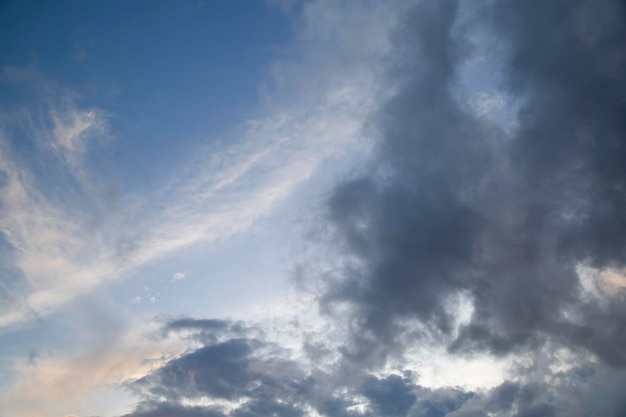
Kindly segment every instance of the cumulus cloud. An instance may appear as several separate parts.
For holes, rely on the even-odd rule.
[[[330,312],[333,306],[348,304],[354,331],[348,351],[350,358],[368,364],[402,352],[415,319],[449,340],[449,350],[460,353],[481,352],[503,355],[541,346],[548,340],[557,340],[567,346],[582,346],[614,366],[626,365],[623,334],[626,321],[624,295],[620,289],[607,294],[603,307],[584,298],[579,269],[582,263],[602,272],[625,266],[622,204],[625,179],[623,168],[625,78],[622,74],[625,63],[623,5],[614,1],[599,6],[590,2],[485,2],[467,9],[462,2],[424,2],[407,15],[394,37],[395,59],[388,79],[397,93],[381,108],[377,121],[382,136],[373,161],[373,173],[339,184],[328,202],[328,220],[344,266],[328,280],[322,304]],[[465,22],[481,25],[506,46],[503,68],[506,92],[525,97],[518,116],[519,129],[510,134],[460,101],[454,90],[468,53]],[[459,327],[445,305],[458,292],[469,292],[472,302],[471,320]]]
[[[536,415],[581,416],[599,413],[618,415],[625,410],[626,404],[620,395],[619,388],[626,378],[622,372],[579,354],[561,352],[555,355],[553,349],[544,349],[534,353],[531,361],[522,360],[511,367],[509,379],[492,388],[471,390],[466,388],[451,386],[436,388],[421,385],[419,373],[409,368],[396,372],[371,372],[344,368],[339,361],[330,373],[313,363],[308,364],[296,358],[295,351],[278,346],[255,324],[218,320],[183,318],[164,324],[162,335],[185,334],[188,340],[201,341],[200,345],[169,361],[145,376],[126,382],[127,389],[140,399],[134,411],[124,417],[133,417],[178,415],[185,416],[311,416],[427,416],[532,416]]]

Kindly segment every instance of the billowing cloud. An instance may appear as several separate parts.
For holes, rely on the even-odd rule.
[[[567,346],[583,346],[606,362],[618,366],[626,365],[625,341],[626,305],[621,288],[606,294],[603,304],[586,298],[578,269],[584,264],[601,271],[623,267],[626,261],[621,204],[626,178],[623,169],[625,71],[625,61],[623,5],[614,1],[599,6],[590,2],[486,2],[469,9],[462,3],[450,1],[420,3],[404,20],[394,37],[396,58],[388,78],[397,93],[381,108],[377,121],[381,137],[373,164],[373,173],[339,184],[328,203],[328,220],[344,260],[342,270],[330,278],[321,304],[327,308],[348,304],[354,328],[348,356],[371,365],[372,356],[402,353],[414,319],[450,340],[449,349],[454,352],[488,352],[501,355],[539,347],[547,340],[557,340]],[[504,44],[503,75],[506,93],[523,97],[516,130],[511,133],[467,107],[455,91],[467,58],[467,22],[478,26]],[[460,293],[470,294],[473,308],[469,322],[458,326],[446,301]]]
[[[626,378],[623,372],[589,359],[563,351],[556,355],[549,349],[534,353],[532,361],[523,360],[511,367],[509,379],[492,388],[472,390],[453,386],[434,388],[421,385],[419,373],[408,368],[400,372],[371,372],[346,368],[339,360],[329,373],[314,363],[306,364],[298,359],[293,350],[282,348],[265,337],[261,327],[223,320],[201,320],[184,318],[164,324],[163,336],[181,332],[191,340],[202,341],[200,345],[167,362],[147,375],[127,382],[127,388],[141,400],[133,411],[124,417],[139,417],[177,415],[186,416],[308,416],[423,416],[532,416],[536,415],[579,416],[601,413],[618,416],[626,407],[619,388]]]

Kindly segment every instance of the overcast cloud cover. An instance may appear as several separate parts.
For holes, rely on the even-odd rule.
[[[70,2],[24,10],[11,1],[0,5],[0,18],[17,22],[2,31],[17,40],[2,40],[0,130],[0,360],[0,413],[12,416],[187,417],[317,416],[470,417],[477,416],[626,416],[626,4],[617,0],[400,0],[391,2],[310,0],[255,3],[246,7],[207,2],[140,2],[124,11],[123,3],[106,5],[120,15],[103,14],[101,28],[94,17],[104,12]],[[51,25],[52,47],[27,29],[48,16],[72,20],[68,32]],[[118,38],[126,39],[144,61],[139,64],[119,45]]]

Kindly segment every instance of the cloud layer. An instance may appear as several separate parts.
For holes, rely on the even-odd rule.
[[[346,368],[337,363],[331,372],[325,372],[315,365],[308,365],[294,357],[294,351],[280,347],[265,337],[262,328],[224,320],[179,319],[164,325],[164,335],[181,334],[202,344],[143,377],[129,382],[127,388],[141,399],[135,410],[123,417],[210,416],[379,416],[546,416],[619,415],[625,410],[626,404],[620,394],[620,386],[625,380],[624,374],[602,364],[588,360],[583,356],[558,357],[551,353],[537,352],[531,362],[521,362],[512,367],[510,379],[490,389],[469,390],[461,387],[430,388],[419,384],[419,374],[408,368],[401,372],[371,373],[363,369]]]
[[[77,399],[93,374],[94,384],[122,386],[137,402],[123,417],[327,416],[331,417],[622,416],[626,411],[622,388],[626,383],[626,69],[626,6],[622,0],[553,0],[409,1],[381,7],[378,2],[333,2],[322,0],[299,6],[285,5],[301,28],[293,45],[303,56],[273,67],[278,92],[267,96],[264,114],[239,126],[239,137],[197,152],[174,176],[151,191],[129,190],[113,208],[98,197],[98,182],[85,163],[92,141],[108,133],[107,115],[99,109],[79,107],[73,99],[47,102],[41,119],[26,111],[14,132],[27,135],[40,160],[62,173],[71,187],[50,189],[35,164],[25,163],[6,126],[0,144],[2,199],[0,230],[15,256],[0,292],[8,302],[0,317],[0,326],[11,326],[49,313],[78,295],[200,241],[215,242],[241,232],[277,208],[327,160],[349,150],[370,158],[331,187],[307,244],[315,249],[297,259],[298,306],[276,307],[278,317],[258,317],[249,321],[184,317],[164,319],[144,342],[124,340],[69,361],[46,361],[30,355],[36,370],[21,369],[39,391],[64,383]],[[428,383],[426,363],[448,359],[490,375],[490,384]],[[18,411],[36,412],[26,404],[46,400],[21,380],[12,387]],[[170,281],[186,281],[184,272],[175,272]]]

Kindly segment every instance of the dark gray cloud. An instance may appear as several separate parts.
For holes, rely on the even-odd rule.
[[[239,417],[264,416],[297,417],[309,415],[314,412],[327,417],[406,417],[551,416],[622,415],[626,408],[621,389],[626,382],[626,375],[618,369],[589,359],[586,353],[571,357],[563,369],[549,369],[550,364],[558,363],[550,349],[545,349],[529,364],[522,360],[511,379],[492,389],[475,391],[452,387],[430,388],[419,385],[419,377],[414,370],[407,369],[401,373],[382,373],[356,372],[346,377],[347,370],[339,364],[329,373],[293,360],[289,351],[278,348],[270,341],[257,337],[258,333],[250,325],[242,337],[230,338],[229,326],[242,324],[223,321],[218,331],[212,324],[201,331],[219,334],[201,339],[208,342],[172,360],[143,378],[126,383],[128,387],[140,400],[135,410],[123,417],[209,417],[230,416]],[[180,331],[186,330],[182,323],[189,323],[191,328],[197,328],[198,322],[178,320],[174,326]],[[167,323],[163,328],[170,328],[173,323]]]
[[[373,404],[373,408],[376,414],[395,416],[405,416],[410,408],[416,403],[416,396],[411,382],[404,379],[397,375],[392,375],[383,379],[371,377],[365,380],[361,388],[363,395],[367,397]]]
[[[123,417],[197,417],[225,417],[226,415],[220,411],[209,407],[192,406],[192,407],[180,405],[181,404],[166,402],[157,402],[153,403],[148,401],[141,404],[133,413],[124,415]]]
[[[230,327],[231,323],[227,320],[213,319],[180,318],[169,322],[164,326],[164,332],[166,333],[171,331],[184,330],[211,331],[221,331]]]
[[[203,347],[178,359],[172,361],[160,369],[156,375],[141,379],[135,383],[138,387],[146,386],[152,395],[176,399],[182,397],[194,396],[198,393],[206,393],[217,398],[231,399],[240,397],[245,394],[245,388],[252,380],[251,376],[247,371],[249,354],[253,351],[253,342],[245,339],[232,339],[227,341]],[[198,374],[195,370],[202,367],[204,372]]]
[[[200,319],[184,317],[178,319],[172,320],[165,323],[160,334],[165,337],[173,333],[185,332],[189,338],[197,340],[202,343],[207,344],[214,344],[221,338],[228,337],[230,338],[243,335],[247,329],[243,323],[219,319]]]
[[[551,338],[572,346],[583,346],[614,366],[626,366],[626,300],[624,290],[617,288],[602,301],[585,299],[577,270],[581,262],[596,268],[623,268],[626,264],[626,143],[626,31],[624,2],[566,1],[512,1],[472,3],[473,11],[462,10],[456,1],[422,2],[406,16],[396,33],[389,82],[395,93],[375,119],[381,138],[370,174],[338,184],[328,203],[328,218],[339,255],[358,259],[330,279],[321,303],[326,312],[338,304],[352,306],[353,336],[346,350],[346,358],[369,365],[402,351],[413,328],[405,323],[416,320],[453,339],[448,348],[455,353],[486,351],[499,355],[535,349]],[[476,114],[460,100],[457,87],[465,64],[479,48],[469,43],[469,31],[479,24],[499,45],[503,89],[519,104],[518,127],[511,134]],[[450,316],[443,306],[449,297],[461,292],[470,294],[475,308],[470,322],[455,337]]]
[[[145,377],[127,383],[127,387],[141,400],[134,411],[124,417],[153,417],[168,416],[199,417],[228,416],[245,417],[260,416],[297,417],[307,415],[313,410],[323,415],[334,417],[363,416],[407,416],[413,409],[420,412],[416,415],[443,416],[447,412],[457,409],[474,394],[456,390],[431,390],[414,384],[412,373],[407,370],[402,376],[394,374],[381,377],[365,373],[355,375],[347,379],[339,375],[324,373],[314,369],[306,369],[300,364],[290,359],[288,351],[272,349],[272,343],[255,337],[228,338],[228,328],[235,323],[220,321],[218,328],[212,322],[201,331],[214,334],[200,339],[208,341],[202,346],[170,361]],[[164,324],[164,329],[187,330],[185,323],[192,329],[197,329],[199,324],[209,322],[186,319]],[[189,405],[200,400],[210,405]],[[253,328],[247,333],[255,334]],[[225,341],[214,341],[225,337]],[[225,402],[232,406],[224,406]]]
[[[360,393],[370,400],[369,408],[373,416],[387,416],[391,417],[404,416],[413,416],[442,417],[462,407],[465,402],[474,397],[475,393],[453,388],[430,389],[414,384],[411,371],[406,371],[404,376],[392,374],[382,378],[367,375],[360,387]]]
[[[147,376],[127,383],[129,390],[144,399],[128,417],[177,415],[186,416],[211,416],[230,415],[244,417],[273,415],[281,417],[294,417],[303,415],[298,399],[302,375],[298,365],[289,360],[281,348],[256,337],[257,331],[252,327],[244,328],[242,323],[223,320],[181,318],[164,324],[162,333],[164,338],[172,332],[194,331],[193,339],[202,342],[202,346],[170,361]],[[198,401],[204,398],[242,403],[228,412],[217,406],[187,406],[184,401]]]

